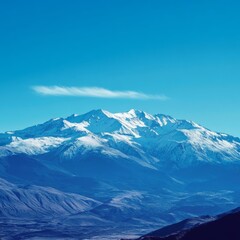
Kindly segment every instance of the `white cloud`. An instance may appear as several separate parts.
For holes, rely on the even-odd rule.
[[[97,87],[74,87],[52,86],[32,86],[33,90],[38,93],[43,95],[56,96],[68,96],[85,97],[106,98],[116,98],[137,99],[150,99],[163,100],[167,100],[168,98],[164,95],[153,95],[135,91],[113,91],[108,89]]]

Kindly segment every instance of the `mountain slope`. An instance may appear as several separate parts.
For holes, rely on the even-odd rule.
[[[148,234],[138,239],[140,240],[194,240],[203,240],[201,239],[210,240],[214,239],[219,240],[238,240],[240,237],[239,225],[240,217],[240,210],[239,208],[232,211],[219,215],[215,217],[205,216],[207,217],[201,217],[193,219],[188,219],[176,224],[168,226],[164,228]]]
[[[61,192],[49,187],[43,187],[27,185],[18,185],[12,184],[0,178],[0,217],[9,217],[32,218],[38,218],[60,216],[75,214],[87,211],[96,207],[102,203],[94,200],[80,195],[74,194],[69,194]]]

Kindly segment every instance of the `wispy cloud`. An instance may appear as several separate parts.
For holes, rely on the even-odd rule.
[[[36,92],[43,95],[56,96],[66,96],[85,97],[106,98],[115,98],[136,99],[151,99],[162,100],[166,100],[169,98],[164,95],[155,95],[134,91],[113,91],[108,89],[97,87],[75,87],[53,86],[33,86],[32,89]]]

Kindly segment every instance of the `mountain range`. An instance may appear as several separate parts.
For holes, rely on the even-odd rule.
[[[215,215],[239,206],[240,198],[240,189],[238,185],[240,178],[240,138],[223,133],[214,132],[192,121],[176,119],[167,115],[159,114],[152,115],[142,111],[132,109],[127,112],[113,113],[103,110],[94,110],[82,115],[75,114],[65,118],[56,118],[40,124],[21,130],[0,133],[0,204],[1,208],[0,221],[5,226],[1,236],[18,237],[24,239],[30,239],[37,236],[48,237],[82,239],[119,239],[123,236],[140,236],[155,229],[189,218],[207,214]]]

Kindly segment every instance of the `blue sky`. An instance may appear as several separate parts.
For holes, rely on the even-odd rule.
[[[214,130],[240,136],[240,35],[240,3],[236,1],[207,1],[119,0],[89,1],[33,0],[13,1],[0,2],[0,108],[1,118],[0,131],[19,129],[56,117],[69,115],[73,113],[81,113],[100,108],[115,112],[136,108],[152,113],[165,113],[177,118],[190,119]],[[61,87],[65,94],[55,93],[47,94],[35,89],[40,86],[52,91],[54,86]]]

